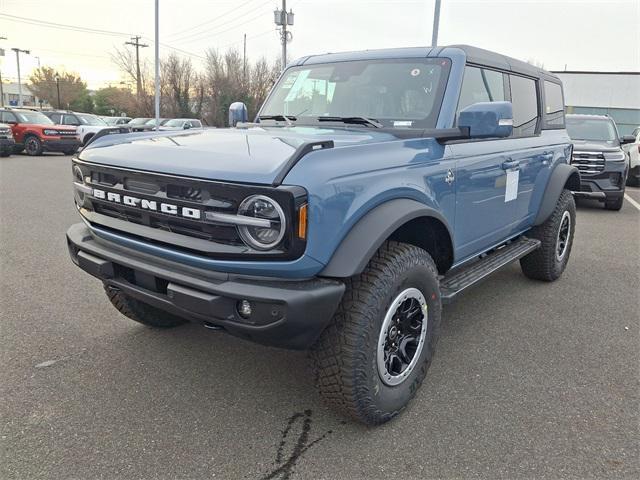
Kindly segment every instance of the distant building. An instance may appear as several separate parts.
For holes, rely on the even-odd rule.
[[[3,97],[1,100],[0,104],[6,106],[11,106],[18,107],[18,97],[19,91],[17,82],[12,82],[10,83],[2,83],[2,89]],[[39,108],[42,107],[46,108],[51,106],[46,102],[40,103],[40,99],[31,93],[27,85],[23,84],[21,86],[23,106],[28,107],[35,107]]]
[[[629,134],[640,125],[640,72],[599,72],[577,71],[556,71],[555,74],[559,76],[563,83],[567,113],[576,113],[609,115],[616,122],[620,135]]]

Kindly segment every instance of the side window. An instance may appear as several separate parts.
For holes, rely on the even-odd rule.
[[[467,66],[465,69],[458,105],[458,112],[468,106],[480,102],[505,101],[503,74],[496,71]]]
[[[61,124],[61,114],[57,113],[53,113],[55,114],[52,114],[48,117],[56,124]]]
[[[551,126],[564,127],[564,104],[562,88],[560,84],[553,83],[548,81],[544,81],[545,111],[545,126]]]
[[[539,116],[536,84],[534,80],[516,75],[510,75],[511,97],[513,108],[513,136],[531,136],[535,134]]]
[[[66,125],[71,125],[76,126],[80,125],[80,123],[76,117],[74,116],[76,115],[71,115],[65,114],[63,118],[63,124]]]
[[[199,121],[193,121],[192,123],[195,128],[201,128],[202,126],[201,122]]]
[[[6,111],[2,112],[1,113],[1,123],[17,122],[17,119],[13,113]]]

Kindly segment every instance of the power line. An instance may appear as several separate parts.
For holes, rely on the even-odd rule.
[[[19,23],[24,23],[41,26],[47,28],[65,29],[67,30],[113,36],[129,36],[132,34],[121,32],[113,31],[83,27],[46,21],[38,19],[23,17],[6,14],[0,14],[0,17],[4,18],[7,20]]]
[[[174,40],[179,43],[191,43],[205,39],[215,37],[237,28],[253,21],[264,16],[263,8],[262,10],[261,8],[257,15],[246,18],[243,22],[229,26],[229,27],[222,30],[210,32],[202,32],[195,34],[191,36],[186,36],[180,39]],[[269,7],[268,5],[265,6]]]
[[[198,29],[203,26],[211,24],[216,23],[222,18],[226,16],[231,13],[237,13],[237,11],[246,5],[256,0],[247,0],[247,1],[217,16],[217,17],[201,23],[192,27],[189,27],[173,33],[169,34],[168,37],[174,37],[179,36],[183,33],[187,32],[194,33],[193,31]]]

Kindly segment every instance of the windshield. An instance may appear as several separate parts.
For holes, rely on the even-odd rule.
[[[146,125],[155,125],[156,120],[154,119],[156,118],[150,118],[146,123]],[[164,125],[167,119],[161,118],[159,120],[160,125]]]
[[[15,115],[17,116],[20,123],[27,123],[45,125],[52,125],[55,123],[43,114],[39,112],[22,112],[14,111]]]
[[[435,127],[451,62],[446,59],[435,59],[417,58],[352,61],[295,67],[288,69],[279,81],[260,113],[260,117],[284,115],[296,118],[298,123],[305,123],[305,117],[308,121],[322,117],[364,117],[378,121],[385,127],[410,127],[431,128]]]
[[[98,126],[102,126],[107,125],[105,121],[98,117],[93,115],[81,114],[76,114],[76,115],[79,119],[82,125]]]
[[[566,116],[566,129],[571,139],[578,140],[604,141],[611,142],[617,141],[618,137],[615,126],[612,121],[606,119],[592,118],[594,119],[584,118],[578,118]]]
[[[171,127],[183,127],[185,120],[177,119],[173,119],[168,121],[164,124],[164,126]]]

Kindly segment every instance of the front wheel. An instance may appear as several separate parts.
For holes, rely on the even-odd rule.
[[[316,386],[322,397],[334,406],[365,424],[373,425],[382,424],[399,414],[416,394],[429,368],[437,340],[441,317],[441,304],[437,269],[431,257],[422,249],[403,243],[387,242],[379,249],[362,274],[349,280],[343,299],[332,321],[310,352]]]
[[[529,231],[528,236],[541,241],[541,247],[521,259],[520,263],[523,273],[530,278],[545,281],[554,281],[560,277],[564,271],[568,262],[572,247],[575,229],[576,210],[574,198],[570,191],[565,189],[561,194],[554,210],[551,215],[545,222]]]
[[[36,136],[29,136],[25,141],[25,149],[26,153],[30,156],[37,156],[42,155],[43,149],[42,143],[40,139]]]

